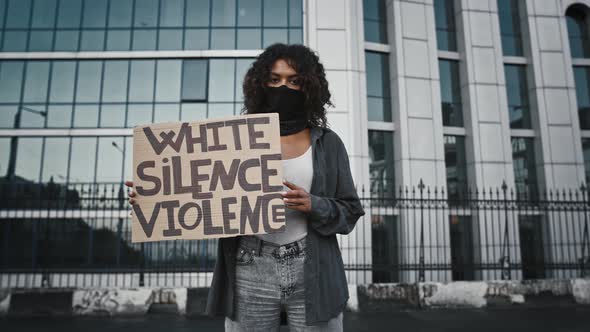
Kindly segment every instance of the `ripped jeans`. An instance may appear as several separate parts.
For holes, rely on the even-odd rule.
[[[281,309],[287,313],[287,321],[290,331],[343,331],[342,313],[328,321],[319,325],[309,326],[305,325],[305,301],[303,276],[305,251],[305,238],[280,246],[259,239],[253,236],[245,236],[240,239],[236,255],[236,288],[234,301],[235,315],[235,321],[225,317],[225,331],[279,331]]]

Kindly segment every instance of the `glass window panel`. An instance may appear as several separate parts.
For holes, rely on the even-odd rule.
[[[104,46],[105,30],[82,30],[82,41],[80,47],[81,51],[100,51],[104,50]]]
[[[129,102],[150,102],[153,100],[155,75],[155,62],[152,60],[139,60],[131,62],[131,72],[129,88]]]
[[[154,123],[163,122],[168,122],[179,121],[179,113],[180,115],[179,104],[155,104],[154,117]]]
[[[107,33],[107,51],[116,51],[131,50],[131,30],[108,30]]]
[[[449,199],[458,199],[467,197],[467,175],[465,149],[465,138],[461,136],[456,136],[444,135],[445,162],[447,182],[447,186],[446,190],[448,194]]]
[[[15,116],[20,106],[18,105],[0,105],[0,127],[3,128],[13,128],[14,126],[15,120]]]
[[[0,27],[4,27],[4,25],[5,11],[7,6],[8,0],[0,0]],[[0,39],[1,37],[1,33],[0,34]],[[1,28],[0,30],[1,31]]]
[[[242,85],[247,71],[250,67],[254,60],[252,59],[236,59],[236,78],[235,82],[236,100],[234,101],[243,101],[243,90]]]
[[[152,123],[152,118],[153,104],[128,104],[128,110],[127,127],[132,127],[138,125],[147,124]]]
[[[302,11],[302,0],[289,0],[290,9],[289,10],[289,25],[292,27],[302,27],[303,14]]]
[[[303,36],[302,29],[289,29],[289,43],[292,44],[303,44]]]
[[[124,138],[125,142],[125,146],[124,149],[125,153],[124,166],[124,180],[133,180],[133,137],[126,137]]]
[[[0,100],[5,103],[14,102],[20,102],[22,81],[24,65],[24,62],[20,61],[1,61],[0,78]]]
[[[124,102],[127,98],[127,83],[129,62],[125,59],[120,61],[106,61],[104,65],[104,76],[102,90],[102,102]]]
[[[108,20],[108,27],[127,28],[131,27],[132,14],[133,4],[133,0],[118,0],[110,2]]]
[[[49,102],[73,102],[76,67],[76,62],[72,61],[53,61],[51,88]]]
[[[182,50],[183,36],[183,29],[160,29],[159,31],[158,50]]]
[[[32,28],[53,28],[55,24],[56,13],[57,5],[57,0],[35,0],[34,5],[32,16]]]
[[[30,31],[29,51],[51,51],[53,46],[53,31]]]
[[[288,16],[287,12],[288,8],[287,4],[287,0],[275,0],[271,1],[264,1],[264,27],[288,27]]]
[[[78,0],[60,0],[59,3],[58,21],[57,26],[59,28],[79,28],[81,21],[81,17],[82,1]]]
[[[238,0],[238,26],[243,27],[257,27],[261,26],[262,5],[261,4],[262,0]]]
[[[157,27],[158,15],[158,0],[144,0],[140,1],[136,1],[135,6],[135,15],[134,26],[140,28],[153,27]]]
[[[587,17],[582,8],[571,6],[566,13],[566,19],[570,48],[571,56],[575,58],[586,58],[590,57],[590,40],[587,21]]]
[[[97,165],[96,182],[100,183],[103,182],[122,182],[123,153],[124,141],[123,137],[100,137],[99,140],[97,160]],[[112,144],[115,143],[117,147]]]
[[[9,0],[7,8],[5,27],[8,28],[29,28],[32,0]]]
[[[393,197],[395,185],[394,176],[395,178],[394,169],[393,132],[379,131],[369,131],[370,181],[371,194],[376,196],[389,198]]]
[[[89,105],[75,105],[74,116],[74,127],[85,128],[94,128],[98,126],[99,104],[93,104]]]
[[[72,105],[49,105],[48,109],[47,128],[71,128],[72,110]]]
[[[582,138],[582,144],[584,161],[585,171],[585,185],[587,189],[590,182],[590,138]],[[3,174],[4,172],[0,170],[0,174]]]
[[[55,46],[54,51],[77,51],[79,42],[79,31],[61,31],[57,30],[55,36]]]
[[[8,161],[10,157],[10,143],[11,139],[6,137],[2,138],[0,138],[0,173],[3,177],[5,175],[8,169]]]
[[[207,118],[207,103],[183,103],[181,107],[181,111],[180,120],[183,121],[195,121],[202,120]]]
[[[24,93],[23,100],[26,102],[46,102],[47,98],[50,63],[46,61],[32,61],[27,63],[26,74],[26,78],[24,88]]]
[[[94,137],[73,137],[71,144],[71,151],[69,173],[69,180],[72,182],[94,182],[96,151],[96,144],[97,139]]]
[[[210,0],[186,0],[186,26],[191,27],[209,27],[209,11]]]
[[[181,70],[182,62],[179,60],[159,60],[157,64],[156,87],[156,101],[162,101],[177,102],[180,100],[181,84]]]
[[[133,46],[133,50],[156,50],[156,34],[157,30],[153,29],[144,29],[140,30],[133,30],[133,37],[132,42]]]
[[[211,49],[235,49],[235,29],[230,29],[224,28],[226,29],[212,29],[211,34]]]
[[[24,105],[20,106],[21,112],[21,121],[20,126],[23,128],[40,128],[44,127],[45,123],[45,119],[47,115],[45,105],[41,105],[35,104],[37,105]]]
[[[49,138],[49,137],[45,139],[43,165],[41,181],[46,182],[52,181],[55,182],[66,182],[68,171],[69,149],[70,138],[64,137],[59,137]]]
[[[364,25],[364,37],[366,41],[381,43],[387,43],[386,30],[386,19],[385,0],[364,0],[363,3]]]
[[[183,67],[181,97],[182,101],[203,101],[207,99],[207,84],[208,80],[207,73],[207,60],[183,60]]]
[[[78,65],[76,100],[78,102],[97,102],[99,101],[102,70],[102,61],[80,61]]]
[[[15,171],[16,175],[25,179],[26,180],[36,182],[39,180],[41,166],[42,144],[42,138],[19,137],[18,140],[16,155],[16,162]]]
[[[448,51],[457,51],[456,33],[453,1],[443,0],[434,0],[435,18],[436,29],[438,49]]]
[[[234,87],[234,74],[235,60],[231,59],[211,59],[209,62],[210,69],[209,70],[209,85],[208,90],[209,96],[208,101],[234,101],[234,93],[233,89],[227,87]]]
[[[511,128],[531,128],[530,113],[530,109],[528,95],[528,91],[526,75],[526,67],[519,65],[505,65],[506,87],[509,111],[510,125]]]
[[[537,180],[535,163],[534,142],[533,138],[514,137],[511,138],[513,162],[516,190],[518,194],[527,197],[534,197],[537,193]]]
[[[498,0],[498,11],[503,51],[503,54],[509,56],[523,56],[521,33],[518,0]]]
[[[22,52],[26,51],[27,47],[28,33],[27,31],[4,31],[4,35],[3,46],[2,50],[6,52]]]
[[[368,114],[368,121],[381,121],[392,122],[392,114],[390,106],[389,64],[388,61],[388,55],[386,54],[371,52],[366,52],[366,66]]]
[[[215,118],[231,116],[235,115],[234,110],[234,104],[232,103],[212,103],[208,105],[208,117],[211,118]]]
[[[237,33],[238,33],[237,49],[261,49],[261,29],[254,29],[250,28],[248,29],[238,29]]]
[[[84,11],[83,18],[82,27],[87,28],[102,28],[106,27],[107,5],[108,0],[86,0],[84,4]]]
[[[440,80],[441,97],[443,116],[443,125],[448,126],[452,126],[463,127],[461,91],[460,87],[458,61],[449,60],[439,60]]]
[[[209,29],[185,29],[185,50],[201,50],[209,48]]]
[[[581,129],[590,129],[590,68],[586,67],[573,67],[576,91],[576,96],[578,107],[578,111],[580,126]]]
[[[184,16],[184,0],[161,0],[160,15],[160,27],[179,27],[183,26]]]
[[[101,104],[100,125],[102,127],[115,127],[117,128],[124,127],[125,123],[126,104]]]
[[[235,19],[236,13],[236,7],[235,0],[219,0],[215,1],[212,1],[212,26],[219,27],[232,27],[236,25]]]
[[[265,48],[270,45],[277,42],[286,43],[288,42],[288,30],[286,29],[271,29],[265,28],[267,29],[263,29],[263,48]]]

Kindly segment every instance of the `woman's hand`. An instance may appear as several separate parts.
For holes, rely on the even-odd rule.
[[[128,194],[129,198],[128,201],[131,205],[135,204],[135,200],[132,198],[136,196],[136,194],[132,189]],[[125,184],[128,187],[133,188],[133,182],[131,181],[126,181]]]
[[[309,194],[302,188],[288,181],[282,181],[286,186],[292,190],[283,193],[283,200],[286,204],[284,205],[288,208],[306,213],[311,211],[311,200]]]

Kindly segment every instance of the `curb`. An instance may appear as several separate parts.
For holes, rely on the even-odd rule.
[[[538,280],[510,281],[497,280],[485,281],[459,281],[447,283],[430,282],[416,283],[389,283],[358,285],[348,285],[349,297],[346,310],[357,312],[378,312],[398,310],[412,310],[446,308],[473,308],[523,306],[578,305],[590,305],[590,279],[540,279]],[[191,316],[204,315],[209,288],[192,288],[140,287],[138,288],[92,288],[70,289],[55,288],[49,289],[38,288],[30,289],[0,289],[0,316],[132,316],[161,313]]]

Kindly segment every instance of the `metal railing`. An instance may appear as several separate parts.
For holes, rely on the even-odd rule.
[[[589,206],[587,188],[519,194],[506,187],[447,194],[444,189],[430,188],[421,183],[417,187],[396,189],[395,195],[382,196],[379,192],[359,191],[366,213],[350,235],[339,235],[344,264],[350,283],[512,279],[590,277]],[[5,182],[0,184],[0,287],[149,286],[177,286],[208,287],[217,254],[217,240],[186,240],[131,244],[131,222],[125,187],[120,183],[45,183]]]

